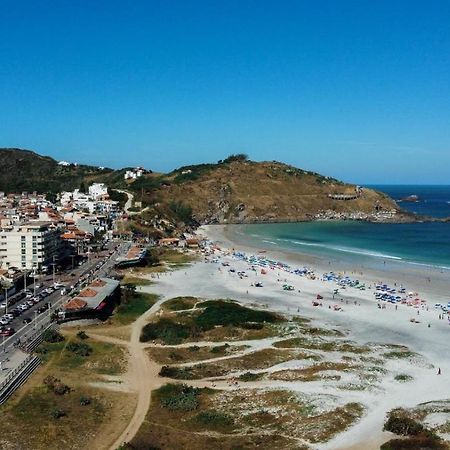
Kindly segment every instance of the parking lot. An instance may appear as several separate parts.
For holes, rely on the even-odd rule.
[[[54,281],[52,276],[41,279],[38,284],[29,286],[27,292],[23,290],[8,299],[8,306],[4,301],[0,306],[0,313],[4,313],[0,319],[0,352],[4,354],[27,341],[34,335],[48,326],[51,322],[51,315],[68,299],[68,295],[74,290],[81,288],[95,278],[107,276],[113,267],[118,255],[125,252],[130,244],[123,244],[111,243],[105,256],[101,257],[90,258],[77,267],[59,274]]]

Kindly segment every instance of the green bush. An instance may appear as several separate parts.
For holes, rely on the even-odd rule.
[[[60,409],[56,409],[52,411],[52,416],[54,419],[58,419],[62,417],[65,417],[67,414],[64,410]]]
[[[404,439],[393,439],[381,445],[380,450],[419,450],[417,449],[426,450],[448,450],[448,446],[444,443],[438,439],[424,435],[425,436],[417,436],[411,437]]]
[[[91,399],[88,397],[83,396],[81,397],[80,398],[80,405],[85,406],[90,405],[91,403]]]
[[[193,378],[193,376],[190,369],[186,367],[176,367],[164,365],[161,369],[159,373],[159,376],[169,378],[177,379],[188,380]]]
[[[89,336],[85,333],[86,332],[82,330],[77,333],[77,337],[82,340],[85,340],[89,338]]]
[[[63,383],[57,378],[53,376],[49,375],[45,377],[43,381],[44,385],[46,385],[49,390],[57,395],[63,395],[70,392],[70,390],[71,390],[69,386]]]
[[[70,342],[66,347],[68,351],[72,352],[79,356],[85,357],[89,356],[92,352],[93,351],[92,347],[85,343]]]
[[[50,343],[54,343],[61,342],[65,340],[64,336],[57,331],[53,329],[47,329],[43,334],[42,336],[44,341]]]
[[[157,390],[156,394],[162,407],[178,411],[192,411],[197,409],[199,405],[198,394],[199,396],[199,389],[183,384],[166,384]]]
[[[247,372],[239,376],[238,378],[240,381],[247,382],[257,381],[261,379],[264,375],[265,374],[259,373],[248,372],[250,371]]]
[[[147,342],[151,340],[160,339],[167,345],[175,345],[181,343],[183,339],[196,335],[195,327],[178,323],[166,318],[163,318],[156,322],[145,325],[142,331],[140,338],[141,342]]]
[[[262,323],[267,322],[272,323],[278,321],[279,317],[275,314],[270,312],[254,310],[240,305],[236,303],[222,301],[207,306],[195,320],[196,324],[203,330],[208,330],[213,328],[218,325],[226,326],[227,325],[241,326],[250,322],[257,323]]]
[[[194,419],[197,422],[210,427],[228,427],[234,424],[233,419],[229,415],[219,412],[215,410],[205,410],[207,411],[202,411],[195,416]]]
[[[411,418],[403,415],[397,415],[394,413],[390,413],[387,420],[384,425],[383,430],[392,432],[393,433],[404,436],[413,436],[423,432],[424,428],[422,424]]]
[[[212,347],[210,351],[211,353],[215,353],[215,354],[219,353],[223,353],[224,352],[230,347],[229,344],[223,344],[225,345],[216,346]]]

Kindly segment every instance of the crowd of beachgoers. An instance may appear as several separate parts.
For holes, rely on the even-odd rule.
[[[240,279],[248,278],[247,272],[264,276],[270,273],[277,273],[277,283],[282,283],[282,290],[301,292],[292,284],[288,284],[287,275],[325,282],[331,285],[331,299],[334,304],[327,304],[328,308],[341,312],[343,303],[348,305],[350,300],[344,300],[344,295],[351,288],[361,291],[369,291],[373,293],[373,298],[377,308],[383,310],[389,308],[396,310],[401,304],[414,310],[414,317],[409,318],[412,323],[420,323],[420,312],[434,310],[438,313],[438,320],[447,320],[450,326],[450,302],[445,304],[439,302],[431,303],[416,291],[407,289],[401,282],[386,283],[382,281],[375,281],[371,282],[363,281],[351,274],[331,271],[320,274],[315,269],[306,266],[294,267],[284,262],[267,257],[264,250],[257,254],[247,253],[242,251],[225,249],[212,242],[208,242],[204,249],[205,261],[220,264],[218,271],[227,271],[231,274],[235,274]],[[316,297],[311,299],[312,306],[324,306],[324,296],[318,293]],[[230,260],[243,262],[247,265],[246,270],[236,270],[229,261]],[[258,281],[252,282],[249,287],[264,288],[264,277],[259,277]],[[360,305],[359,300],[353,300],[354,305]]]

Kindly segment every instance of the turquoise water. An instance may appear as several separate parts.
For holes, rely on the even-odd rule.
[[[326,222],[238,225],[233,232],[257,247],[269,249],[285,249],[290,251],[322,257],[328,259],[366,263],[377,265],[384,264],[385,261],[396,261],[410,264],[435,266],[450,269],[450,223],[379,224],[346,221],[344,222]],[[396,186],[377,186],[377,189],[382,190],[395,198],[399,198],[413,194],[419,195],[423,202],[411,204],[402,203],[401,206],[420,213],[440,217],[450,216],[450,187]]]

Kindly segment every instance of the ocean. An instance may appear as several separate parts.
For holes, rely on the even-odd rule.
[[[450,270],[450,223],[377,224],[363,222],[344,221],[340,222],[322,222],[238,225],[231,227],[231,232],[235,240],[242,243],[246,242],[254,247],[270,250],[285,250],[320,257],[325,260],[346,262],[350,264],[356,263],[379,268],[388,261],[418,266],[430,266]],[[396,200],[412,195],[417,195],[421,201],[414,203],[402,202],[398,204],[406,210],[420,214],[438,217],[450,217],[450,186],[398,186],[378,185],[370,187],[386,193]]]

